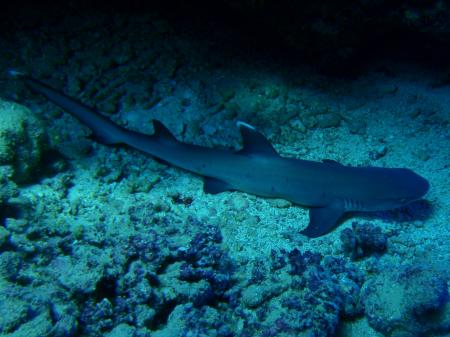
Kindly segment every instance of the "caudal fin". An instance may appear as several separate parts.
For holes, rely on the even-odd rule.
[[[34,78],[23,72],[11,68],[8,72],[10,77],[23,80],[27,87],[33,91],[44,96],[52,102],[62,108],[92,130],[96,139],[105,144],[108,145],[123,143],[126,135],[128,131],[93,109],[70,97],[50,86]]]

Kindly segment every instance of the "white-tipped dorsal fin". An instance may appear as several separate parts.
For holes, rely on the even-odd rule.
[[[259,154],[257,155],[275,156],[279,156],[275,150],[268,140],[259,132],[253,126],[241,121],[238,121],[237,124],[240,130],[242,136],[243,144],[243,148],[237,153],[248,155],[252,155]]]
[[[23,72],[13,69],[9,69],[8,71],[8,75],[11,77],[15,78],[18,77],[23,77],[27,75]]]

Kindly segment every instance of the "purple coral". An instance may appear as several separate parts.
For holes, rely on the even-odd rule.
[[[302,275],[308,266],[315,265],[319,265],[322,258],[320,254],[311,252],[312,251],[307,251],[303,253],[298,250],[299,249],[294,249],[288,254],[288,258],[291,268],[292,269],[288,272],[292,275]]]
[[[365,257],[371,254],[382,254],[387,248],[387,235],[383,233],[380,227],[369,224],[370,223],[361,224],[354,222],[352,224],[352,229],[348,228],[345,229],[341,232],[340,237],[344,253],[354,259]]]
[[[181,281],[196,282],[203,280],[209,282],[210,288],[205,296],[199,296],[203,299],[199,303],[205,304],[205,299],[212,300],[223,297],[224,293],[232,286],[232,274],[235,268],[234,264],[229,256],[218,246],[222,241],[222,237],[220,231],[217,227],[208,226],[205,232],[197,234],[191,242],[189,248],[185,251],[180,251],[177,258],[186,262],[181,265],[179,277]]]

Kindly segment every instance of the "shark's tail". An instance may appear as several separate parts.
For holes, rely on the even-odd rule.
[[[11,78],[16,78],[22,80],[31,90],[44,96],[52,102],[65,110],[75,117],[91,129],[98,140],[105,144],[115,144],[124,143],[127,132],[124,128],[116,124],[103,115],[59,91],[40,81],[35,79],[24,72],[13,69],[9,69],[8,73]]]

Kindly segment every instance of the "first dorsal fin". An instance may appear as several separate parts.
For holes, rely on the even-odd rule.
[[[243,147],[238,153],[242,154],[251,155],[257,154],[261,155],[272,156],[278,156],[277,152],[265,137],[252,126],[244,122],[238,121],[237,124],[240,130],[242,137],[243,143]]]
[[[159,138],[176,141],[176,139],[166,126],[159,121],[157,120],[152,120],[154,131],[154,136]]]

